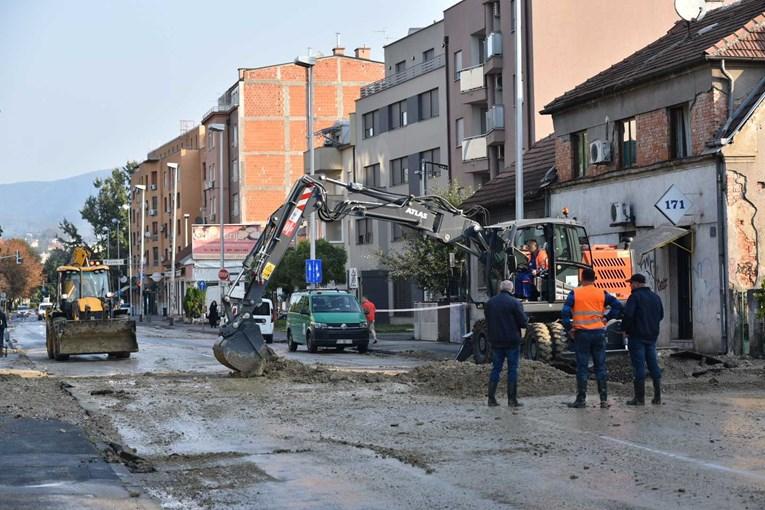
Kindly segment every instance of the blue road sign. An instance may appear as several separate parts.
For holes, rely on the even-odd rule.
[[[201,290],[203,291],[206,289],[207,285],[205,281],[198,281],[197,283],[197,287]]]
[[[323,281],[323,276],[322,259],[307,259],[305,262],[305,279],[308,284],[319,284]]]

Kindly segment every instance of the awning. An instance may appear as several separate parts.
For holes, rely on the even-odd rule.
[[[658,249],[673,243],[683,237],[691,233],[692,231],[672,226],[660,226],[651,230],[639,232],[635,240],[630,247],[638,257],[653,250]],[[685,247],[679,246],[683,249],[688,250]]]

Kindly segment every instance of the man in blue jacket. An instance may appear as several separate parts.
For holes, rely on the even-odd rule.
[[[646,363],[653,381],[654,393],[652,404],[661,404],[661,371],[658,364],[656,346],[660,328],[660,323],[664,316],[663,306],[660,297],[646,286],[646,279],[644,275],[636,273],[628,280],[631,286],[632,292],[625,306],[622,324],[623,329],[628,336],[628,345],[630,357],[634,372],[634,399],[627,401],[627,405],[644,406],[645,390]]]
[[[519,407],[523,405],[517,400],[517,384],[520,354],[520,348],[522,341],[520,330],[527,327],[527,317],[524,311],[521,301],[513,297],[513,283],[509,280],[505,280],[500,283],[500,292],[487,302],[484,310],[486,318],[488,331],[488,340],[492,347],[493,355],[493,367],[490,377],[489,385],[488,404],[491,407],[499,405],[496,400],[496,391],[505,359],[508,361],[508,383],[507,387],[508,407]]]

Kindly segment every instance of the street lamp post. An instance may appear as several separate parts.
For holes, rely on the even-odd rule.
[[[113,218],[111,223],[116,225],[116,256],[118,260],[120,257],[120,248],[119,244],[120,228],[120,222],[119,218]],[[116,288],[119,296],[119,287],[120,283],[121,269],[119,265],[117,269],[116,279],[117,283]]]
[[[309,174],[313,177],[315,173],[315,159],[313,137],[313,96],[314,92],[313,87],[313,68],[316,62],[316,58],[309,55],[305,56],[297,57],[294,62],[297,65],[306,69],[307,73],[307,103],[306,107],[307,129],[307,148],[309,155]],[[315,213],[311,213],[309,217],[309,227],[310,259],[316,259],[316,222]]]
[[[170,312],[169,324],[173,326],[174,320],[174,315],[176,312],[176,284],[175,277],[176,271],[175,267],[176,257],[177,219],[177,192],[179,165],[176,163],[167,163],[168,170],[173,172],[173,189],[172,206],[173,210],[172,217],[172,243],[171,266],[171,283],[170,304],[169,308]]]
[[[132,279],[133,275],[132,270],[132,227],[131,220],[132,212],[131,208],[132,200],[132,192],[130,203],[122,205],[123,209],[127,211],[128,217],[128,248],[129,252],[128,261],[128,300],[130,313],[131,317],[133,315],[132,298]]]
[[[141,223],[140,234],[141,238],[140,247],[140,257],[139,280],[140,284],[139,291],[139,320],[143,321],[144,303],[143,297],[144,285],[144,269],[145,259],[144,254],[145,246],[145,197],[146,185],[135,185],[135,189],[140,190],[141,192]]]
[[[219,197],[220,247],[220,269],[225,269],[225,264],[224,241],[224,237],[223,196],[224,198],[223,189],[223,134],[225,130],[225,124],[209,124],[208,129],[219,133],[219,149],[220,153],[219,160]],[[220,306],[222,306],[224,296],[223,283],[219,279],[220,294],[219,292],[220,302]]]
[[[184,216],[184,248],[188,246],[188,221],[190,217],[190,213],[184,213],[183,218]]]

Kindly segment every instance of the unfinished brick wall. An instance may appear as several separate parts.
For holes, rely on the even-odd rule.
[[[670,155],[669,144],[670,140],[669,129],[668,114],[666,108],[662,108],[653,111],[641,114],[636,116],[637,144],[637,166],[646,166],[669,160]]]
[[[572,151],[570,139],[567,135],[562,137],[557,137],[555,143],[555,164],[560,182],[565,182],[573,179],[573,167]]]
[[[713,139],[716,132],[724,124],[727,117],[728,110],[727,103],[727,95],[714,88],[712,90],[698,96],[692,105],[690,110],[691,146],[692,155],[696,156],[702,154],[706,147],[707,142]]]

